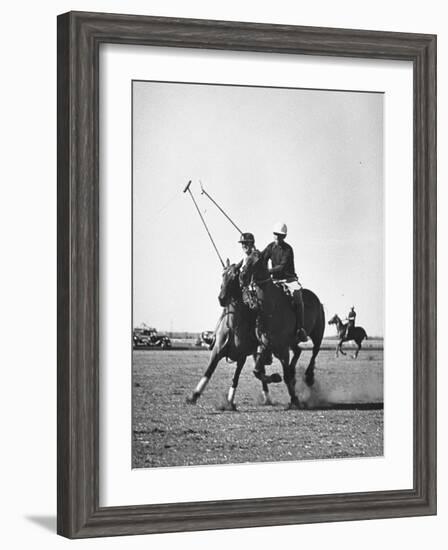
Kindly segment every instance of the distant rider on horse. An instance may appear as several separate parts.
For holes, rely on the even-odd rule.
[[[348,339],[350,334],[351,334],[354,327],[355,326],[356,314],[354,307],[355,306],[352,306],[347,316],[347,325],[346,330],[344,336],[344,338]]]
[[[302,294],[302,287],[298,282],[298,278],[295,272],[293,248],[285,241],[287,233],[287,226],[283,223],[276,223],[273,229],[274,240],[260,253],[265,261],[271,260],[271,265],[269,271],[274,282],[281,282],[286,285],[292,297],[293,303],[296,309],[297,321],[297,337],[299,341],[307,341],[307,334],[305,329],[304,316],[304,306]]]

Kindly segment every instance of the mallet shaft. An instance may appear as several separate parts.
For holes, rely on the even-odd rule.
[[[201,182],[201,193],[206,195],[213,203],[231,223],[237,230],[240,234],[243,233],[240,229],[220,206],[208,193],[203,187]]]
[[[225,267],[225,265],[220,255],[216,245],[213,239],[206,223],[202,215],[198,206],[190,189],[191,181],[191,179],[183,191],[184,193],[188,191],[200,217],[215,250],[217,254],[223,268]]]

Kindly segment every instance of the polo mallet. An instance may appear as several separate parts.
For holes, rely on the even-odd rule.
[[[207,197],[221,212],[231,223],[237,230],[240,234],[244,233],[240,230],[240,229],[233,221],[228,215],[217,203],[209,194],[204,188],[202,184],[202,182],[200,182],[201,192],[201,194],[205,194]]]
[[[192,193],[190,187],[192,180],[190,180],[186,186],[183,191],[185,193],[188,191],[200,217],[215,250],[217,254],[223,268],[224,270],[225,266],[225,265],[221,257],[214,241],[212,237],[205,221],[201,213]]]

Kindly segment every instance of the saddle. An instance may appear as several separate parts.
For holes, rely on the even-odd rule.
[[[293,296],[291,291],[287,284],[287,280],[273,280],[274,284],[282,290],[286,295],[292,299]]]
[[[257,310],[261,309],[262,303],[258,295],[257,290],[258,286],[253,280],[249,284],[242,289],[242,295],[243,301],[249,308],[253,310]],[[286,279],[282,279],[276,280],[272,279],[273,283],[283,291],[286,296],[290,299],[294,306],[295,301],[294,299],[293,290],[289,287],[290,283],[297,282],[299,288],[302,288],[300,284],[296,279],[290,280]]]

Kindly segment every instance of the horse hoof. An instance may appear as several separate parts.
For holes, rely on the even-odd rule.
[[[293,400],[295,401],[291,401],[287,406],[285,410],[300,410],[301,408],[298,400]]]
[[[274,373],[268,377],[267,383],[280,383],[282,380],[282,378],[280,374],[278,373]]]
[[[236,412],[238,411],[237,407],[234,403],[229,401],[227,399],[220,404],[217,407],[218,410],[223,412],[227,411]]]
[[[310,375],[312,376],[306,376],[305,378],[305,382],[308,387],[309,387],[313,386],[314,382],[314,375]]]
[[[187,397],[186,399],[186,403],[191,405],[195,405],[197,401],[199,396],[193,393],[193,394]]]

